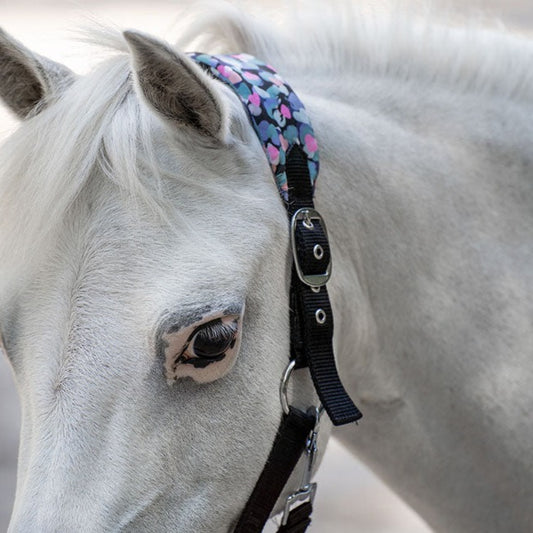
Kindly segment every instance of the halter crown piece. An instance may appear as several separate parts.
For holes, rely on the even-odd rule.
[[[319,165],[319,157],[316,139],[304,106],[298,97],[276,72],[273,67],[248,54],[224,55],[191,54],[192,58],[214,76],[229,85],[240,98],[248,112],[253,126],[261,142],[272,169],[279,192],[284,200],[288,201],[288,190],[286,166],[288,153],[295,144],[301,146],[306,156],[310,180],[313,185],[318,175]]]
[[[303,104],[291,88],[271,66],[248,54],[218,55],[193,53],[189,56],[215,78],[227,84],[238,96],[248,112],[252,124],[263,146],[289,217],[293,258],[290,293],[290,305],[291,347],[289,363],[281,381],[280,398],[284,413],[270,455],[233,533],[250,533],[261,532],[296,464],[305,451],[306,457],[305,475],[299,488],[287,498],[281,527],[277,533],[303,533],[309,525],[316,485],[311,479],[317,443],[318,425],[324,408],[335,426],[359,420],[362,415],[346,393],[337,372],[332,343],[333,331],[333,317],[326,286],[331,274],[331,256],[325,223],[322,217],[314,208],[313,200],[315,184],[319,168],[319,154],[315,135]],[[321,405],[304,412],[289,405],[286,396],[287,383],[294,368],[309,368]]]

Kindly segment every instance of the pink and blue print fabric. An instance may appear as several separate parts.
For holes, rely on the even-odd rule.
[[[193,52],[190,57],[215,77],[229,85],[237,94],[247,109],[253,126],[262,143],[281,195],[286,201],[288,197],[286,170],[286,158],[291,146],[300,145],[307,157],[310,178],[313,186],[318,175],[319,165],[319,154],[314,132],[304,106],[291,88],[278,74],[273,67],[248,54],[222,55],[211,55]]]

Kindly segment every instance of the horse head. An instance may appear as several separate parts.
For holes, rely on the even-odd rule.
[[[191,59],[163,42],[136,32],[127,32],[115,43],[121,52],[84,77],[30,51],[3,32],[0,39],[1,96],[23,123],[4,147],[2,249],[8,259],[3,264],[1,319],[5,348],[13,368],[22,403],[22,426],[17,493],[10,531],[224,531],[233,526],[255,484],[271,448],[281,416],[278,388],[289,350],[288,299],[290,264],[286,216],[261,146],[236,95],[204,73]],[[311,385],[302,378],[301,394],[311,396]]]

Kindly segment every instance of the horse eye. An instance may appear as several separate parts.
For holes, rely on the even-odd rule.
[[[196,357],[209,359],[218,358],[224,355],[226,351],[235,345],[238,329],[237,319],[230,322],[224,322],[220,319],[216,319],[200,327],[196,332],[191,340],[189,347],[191,351]]]

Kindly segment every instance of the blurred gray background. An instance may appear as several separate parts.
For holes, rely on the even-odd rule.
[[[110,0],[90,0],[85,2],[21,0],[0,0],[0,25],[6,30],[37,52],[63,62],[78,72],[87,71],[87,64],[83,55],[77,52],[77,45],[69,45],[69,30],[84,24],[88,15],[104,22],[110,22],[122,27],[133,27],[173,40],[172,28],[178,3],[167,0]],[[329,447],[318,477],[319,489],[317,497],[313,531],[332,533],[423,533],[431,530],[366,468],[344,450],[337,442],[333,441]],[[19,424],[19,406],[9,367],[5,358],[0,353],[0,532],[6,531],[14,495]],[[533,18],[533,2],[525,0],[483,0],[465,3],[458,0],[433,3],[445,5],[448,12],[468,13],[485,21],[490,25],[501,24],[516,31],[529,32]],[[4,109],[0,107],[0,141],[17,125]],[[361,4],[372,3],[361,0]]]

